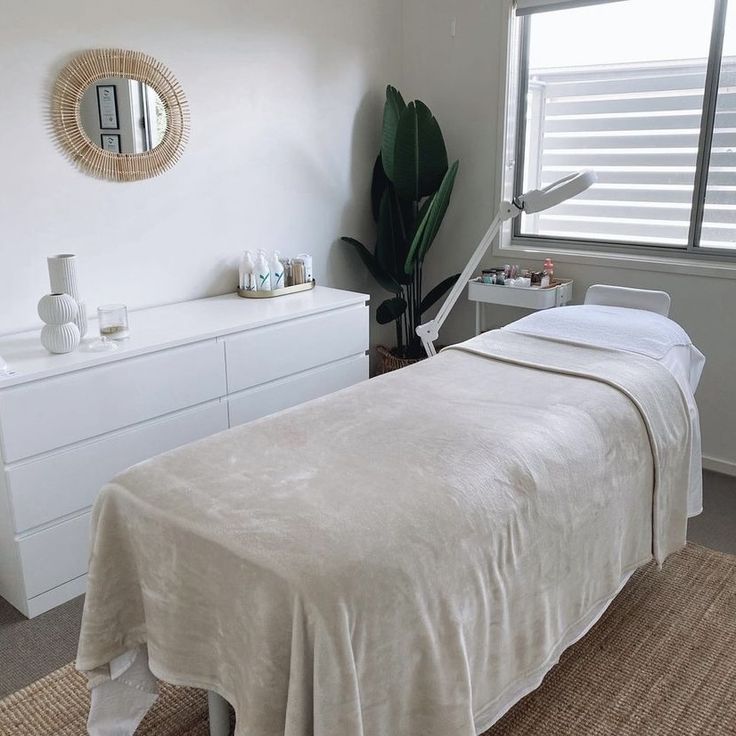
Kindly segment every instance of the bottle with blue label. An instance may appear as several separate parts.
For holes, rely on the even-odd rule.
[[[265,252],[259,249],[255,264],[256,287],[258,291],[271,291],[271,272]]]
[[[285,285],[284,266],[280,259],[278,251],[275,251],[269,263],[270,271],[271,290],[283,289]]]

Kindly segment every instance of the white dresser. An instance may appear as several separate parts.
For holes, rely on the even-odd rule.
[[[351,385],[368,377],[369,318],[366,295],[320,287],[311,291],[274,299],[250,300],[228,295],[133,312],[130,316],[131,337],[114,353],[77,352],[52,357],[40,346],[38,331],[0,338],[0,354],[16,374],[0,379],[0,595],[30,618],[84,592],[87,568],[90,508],[101,485],[128,466],[205,436]]]

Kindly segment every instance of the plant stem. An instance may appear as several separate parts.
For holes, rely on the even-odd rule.
[[[414,293],[414,324],[412,330],[412,346],[416,343],[417,338],[416,333],[416,329],[421,323],[421,317],[420,312],[418,306],[417,293],[418,295],[417,282],[417,278],[415,274],[415,281],[413,289]]]
[[[408,339],[409,333],[409,320],[408,309],[403,312],[402,318],[404,327],[404,334],[406,335],[406,339]],[[402,287],[402,298],[408,303],[408,295],[405,287]],[[402,343],[399,347],[402,355],[403,355],[406,349],[405,341],[406,340],[402,339]]]
[[[418,266],[419,281],[418,292],[418,300],[419,308],[420,312],[421,312],[421,308],[423,285],[423,262],[420,262]],[[420,315],[421,320],[421,313]]]
[[[411,282],[406,285],[406,297],[407,307],[406,311],[409,322],[407,326],[406,337],[406,344],[407,350],[411,342],[411,330],[414,323],[414,295]]]
[[[405,308],[404,313],[404,328],[406,337],[408,338],[409,334],[409,310]],[[406,349],[406,345],[405,341],[401,343],[401,350],[402,356]],[[408,296],[405,287],[403,291],[404,297],[404,301],[407,301]]]
[[[415,270],[415,283],[414,290],[416,322],[414,333],[412,337],[416,338],[416,328],[421,322],[421,309],[420,305],[421,297],[420,285],[421,275],[421,265],[418,261]]]

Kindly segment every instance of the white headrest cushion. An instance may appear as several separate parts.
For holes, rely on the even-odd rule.
[[[586,293],[584,304],[591,305],[622,307],[637,309],[654,312],[667,317],[670,309],[671,301],[670,295],[662,291],[646,290],[599,284],[589,287]]]

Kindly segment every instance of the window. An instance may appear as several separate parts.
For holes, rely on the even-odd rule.
[[[580,197],[537,215],[523,216],[513,223],[515,242],[595,247],[623,246],[720,256],[736,254],[736,0],[700,0],[517,0],[520,40],[518,119],[515,184],[516,193],[544,186],[571,172],[593,168],[600,181]]]
[[[706,142],[710,151],[710,160],[706,168],[707,175],[704,208],[702,212],[702,222],[695,221],[696,241],[702,247],[736,249],[736,36],[736,0],[732,0],[725,12],[723,51],[719,61],[720,71],[713,115],[714,124],[705,131],[713,139]]]

